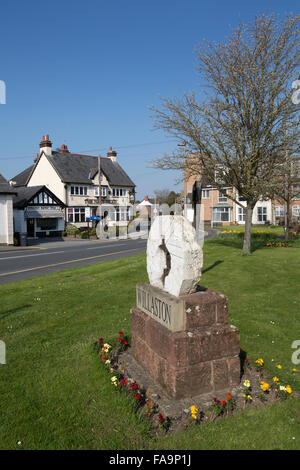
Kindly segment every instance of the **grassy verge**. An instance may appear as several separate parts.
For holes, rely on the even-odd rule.
[[[112,343],[121,329],[130,337],[130,309],[135,303],[135,283],[147,280],[144,255],[138,256],[67,271],[0,286],[0,339],[5,341],[7,350],[7,365],[0,365],[0,448],[9,449],[222,449],[300,449],[300,399],[289,400],[269,407],[253,409],[204,426],[196,426],[176,435],[162,435],[159,440],[149,439],[147,421],[135,415],[128,400],[113,389],[108,376],[91,350],[93,341],[101,336]],[[229,298],[230,322],[240,328],[242,348],[250,358],[264,357],[267,373],[277,375],[285,384],[289,383],[294,390],[300,392],[299,367],[292,364],[292,341],[300,339],[299,292],[300,262],[299,242],[295,240],[293,248],[274,248],[260,247],[250,256],[244,257],[235,242],[226,245],[215,239],[204,244],[204,266],[201,285],[225,293]],[[294,366],[299,372],[292,373]],[[283,369],[276,369],[279,363]]]

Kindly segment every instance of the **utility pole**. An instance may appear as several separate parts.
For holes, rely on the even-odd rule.
[[[180,146],[178,147],[183,147],[184,149],[184,217],[186,217],[187,213],[186,207],[187,199],[187,189],[186,172],[186,167],[185,169],[186,161],[186,142],[184,141],[176,145]]]
[[[101,212],[102,200],[101,183],[101,157],[99,154],[98,159],[98,175],[99,193],[99,203],[98,201],[99,207],[99,215],[100,221],[99,219],[99,224],[101,224]]]

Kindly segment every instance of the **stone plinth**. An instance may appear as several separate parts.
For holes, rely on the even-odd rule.
[[[240,336],[237,328],[227,323],[228,315],[228,302],[225,296],[216,292],[208,290],[180,297],[176,297],[148,284],[137,284],[137,307],[131,309],[132,355],[152,378],[171,397],[177,399],[215,392],[236,386],[240,380]]]

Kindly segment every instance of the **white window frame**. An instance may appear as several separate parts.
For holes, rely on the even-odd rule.
[[[257,209],[257,220],[260,224],[261,223],[267,222],[267,207],[265,206],[258,206]]]
[[[226,195],[225,193],[224,195],[221,191],[218,191],[218,202],[223,203],[228,201],[227,192],[227,190],[225,190]]]
[[[101,195],[102,197],[106,197],[107,195],[107,187],[105,186],[101,186]],[[99,186],[95,186],[94,189],[94,196],[97,197],[99,196]]]
[[[292,208],[292,216],[295,217],[300,217],[300,205],[293,205]]]
[[[86,222],[86,207],[68,207],[67,210],[67,221],[71,223],[79,223]],[[80,220],[76,220],[77,217]],[[78,217],[75,216],[79,215],[78,216]]]
[[[245,222],[246,218],[246,209],[244,206],[243,208],[239,206],[238,205],[238,210],[237,217],[239,222]]]
[[[127,195],[127,190],[125,188],[115,187],[117,188],[112,188],[112,193],[113,197],[126,197]]]
[[[229,207],[216,207],[212,209],[213,221],[214,222],[231,222],[231,208]],[[226,214],[228,215],[228,219],[226,218],[222,218],[222,214]],[[215,218],[216,214],[221,215],[217,219]]]
[[[210,197],[210,190],[208,189],[202,189],[202,198],[205,199],[209,199]]]
[[[71,185],[70,188],[70,194],[73,196],[87,196],[88,194],[88,188],[87,186],[77,185]]]
[[[284,217],[284,206],[275,206],[275,217]]]

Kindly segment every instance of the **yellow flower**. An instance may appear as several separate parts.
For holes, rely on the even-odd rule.
[[[276,377],[273,377],[273,381],[276,383],[280,382],[279,381],[278,377],[274,376]]]
[[[111,379],[111,383],[115,386],[119,385],[117,383],[118,380],[116,376],[113,376]]]
[[[292,390],[290,386],[288,384],[286,387],[286,392],[290,394],[292,393]]]
[[[263,382],[260,382],[260,386],[261,388],[264,392],[268,390],[269,388],[269,384],[265,382],[261,381]]]
[[[245,387],[249,388],[250,386],[250,381],[249,380],[245,380],[243,384]]]
[[[264,362],[262,358],[258,358],[255,362],[257,365],[262,366],[264,365]]]
[[[197,419],[197,414],[198,410],[194,405],[190,407],[191,413],[193,419]]]
[[[280,364],[278,365],[277,366],[278,369],[282,369],[282,367]]]
[[[293,367],[292,372],[296,372],[297,370],[298,369],[294,368]]]

